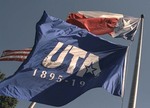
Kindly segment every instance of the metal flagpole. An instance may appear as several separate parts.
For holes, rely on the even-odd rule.
[[[122,88],[122,92],[121,97],[123,98],[124,97],[125,83],[127,70],[127,66],[128,58],[129,48],[128,46],[127,51],[125,57],[125,61],[124,65],[123,76]]]
[[[141,57],[142,47],[143,32],[144,20],[144,15],[141,15],[141,22],[139,36],[137,49],[136,58],[135,64],[133,77],[132,82],[132,84],[130,96],[128,107],[129,108],[136,108],[137,93],[138,89],[139,76],[140,68]]]
[[[125,57],[124,68],[123,73],[122,86],[122,90],[121,94],[122,100],[121,108],[123,108],[124,94],[125,94],[124,90],[125,92],[125,84],[126,78],[127,68],[128,56],[129,50],[129,46],[128,46]]]
[[[32,102],[29,106],[28,108],[34,108],[34,107],[36,103],[37,102]]]

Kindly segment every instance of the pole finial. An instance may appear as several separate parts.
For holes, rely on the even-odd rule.
[[[144,16],[145,15],[141,14],[141,18],[144,18]]]

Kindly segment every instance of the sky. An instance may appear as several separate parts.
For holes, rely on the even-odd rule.
[[[144,25],[144,32],[143,43],[142,56],[139,83],[137,102],[137,108],[149,108],[150,104],[150,98],[149,100],[150,95],[149,90],[150,92],[150,86],[149,84],[150,80],[149,76],[150,76],[149,68],[150,64],[149,65],[150,56],[149,58],[150,53],[149,42],[150,38],[149,33],[150,16],[149,12],[150,8],[150,0],[117,0],[119,1],[113,0],[75,0],[28,0],[30,1],[24,0],[0,0],[0,54],[3,50],[12,49],[22,49],[28,47],[32,47],[34,43],[35,33],[35,27],[36,23],[41,17],[44,10],[50,15],[65,20],[67,16],[70,12],[76,12],[81,10],[86,11],[88,10],[93,11],[104,11],[108,12],[119,13],[130,16],[136,17],[140,17],[141,14],[144,14],[145,18]],[[139,30],[138,31],[135,36],[135,39],[130,46],[128,61],[127,68],[127,72],[125,86],[125,93],[124,98],[117,97],[112,95],[106,91],[101,88],[95,88],[88,91],[76,99],[66,105],[60,108],[122,108],[127,108],[129,99],[132,79],[134,68],[135,59]],[[10,62],[0,62],[0,70],[5,73],[7,77],[13,74],[17,70],[21,63],[19,62]],[[21,100],[17,100],[19,101],[16,108],[26,108],[30,105],[31,101]],[[105,37],[114,42],[121,44],[127,44],[131,43],[122,39],[113,39],[110,37]],[[55,107],[46,105],[37,103],[35,108],[57,108]]]

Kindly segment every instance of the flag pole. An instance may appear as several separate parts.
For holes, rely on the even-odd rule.
[[[126,76],[127,67],[128,57],[129,50],[129,46],[128,46],[125,57],[125,60],[123,74],[123,78],[122,82],[123,80],[122,85],[122,92],[121,97],[124,97],[125,84]]]
[[[133,77],[132,81],[132,85],[131,89],[129,102],[128,107],[129,108],[136,108],[137,95],[138,87],[139,78],[140,66],[141,59],[142,47],[143,32],[144,22],[144,15],[141,15],[141,20],[140,29],[138,43],[137,49],[136,58],[135,64]]]
[[[29,106],[28,108],[34,108],[34,107],[36,103],[37,102],[32,102]]]

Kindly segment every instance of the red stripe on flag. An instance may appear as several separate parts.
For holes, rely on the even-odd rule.
[[[14,55],[12,56],[8,56],[0,57],[0,61],[23,61],[28,57],[26,56],[21,56],[15,55],[17,56]]]
[[[24,61],[27,57],[32,49],[30,48],[25,48],[27,49],[19,50],[7,50],[3,51],[1,58],[0,56],[0,61]]]
[[[66,21],[69,23],[70,23],[79,27],[82,28],[86,29],[94,34],[98,35],[109,34],[114,31],[114,29],[116,26],[118,22],[118,19],[116,18],[86,18],[85,16],[78,13],[71,13],[68,17]]]
[[[3,51],[2,56],[13,54],[29,54],[32,49],[30,48],[31,49],[27,48],[29,49],[19,50],[7,50]]]

